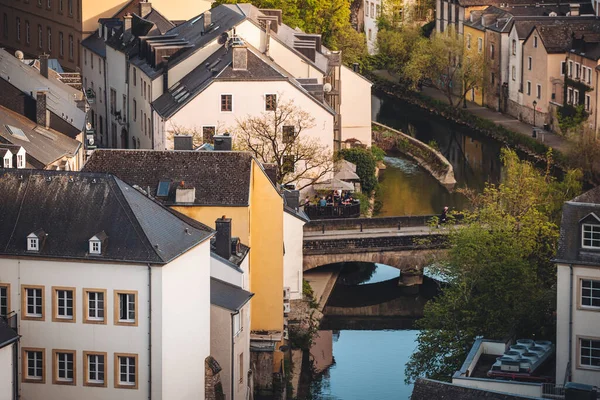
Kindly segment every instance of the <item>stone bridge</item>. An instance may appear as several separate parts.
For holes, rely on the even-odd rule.
[[[433,252],[439,251],[447,246],[447,240],[446,231],[428,225],[434,215],[418,216],[317,220],[311,221],[304,226],[304,249],[303,270],[307,271],[320,266],[334,263],[347,262],[369,262],[385,264],[406,271],[420,271],[428,263]]]

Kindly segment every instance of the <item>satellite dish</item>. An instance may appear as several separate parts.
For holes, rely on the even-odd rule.
[[[23,60],[24,58],[24,53],[22,51],[18,50],[15,53],[15,57],[20,60]]]
[[[326,94],[327,93],[331,92],[332,88],[332,85],[329,83],[325,83],[323,86],[323,90]]]
[[[218,40],[218,44],[222,45],[224,44],[228,41],[229,37],[228,33],[227,32],[223,32],[219,37]]]

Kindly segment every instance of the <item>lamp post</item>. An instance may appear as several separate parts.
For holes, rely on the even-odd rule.
[[[535,99],[532,104],[533,106],[533,112],[534,110],[533,119],[533,125],[535,129],[536,123],[536,110],[537,102]]]

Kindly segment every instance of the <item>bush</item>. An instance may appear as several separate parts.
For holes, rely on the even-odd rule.
[[[376,159],[371,150],[357,147],[355,148],[349,148],[340,150],[337,155],[338,157],[348,161],[356,165],[356,172],[360,179],[361,187],[361,191],[368,196],[374,191],[378,183],[377,178],[375,174],[376,170]]]
[[[372,145],[371,150],[371,152],[377,162],[383,161],[386,154],[384,150],[380,148],[376,145]]]
[[[305,280],[303,280],[303,296],[306,298],[313,299],[314,297],[314,292],[309,282]]]

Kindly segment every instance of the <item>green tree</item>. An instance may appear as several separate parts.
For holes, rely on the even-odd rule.
[[[378,182],[375,174],[376,168],[376,159],[372,152],[368,149],[360,147],[342,149],[337,153],[337,157],[344,159],[356,165],[356,174],[360,177],[361,191],[369,196],[376,187]]]
[[[379,30],[377,37],[377,45],[378,53],[376,56],[380,66],[393,73],[401,73],[404,67],[408,62],[416,44],[420,42],[421,36],[418,28],[414,27],[406,27],[400,30],[386,28]]]
[[[555,268],[550,260],[555,253],[559,230],[557,223],[562,203],[578,194],[581,188],[579,171],[569,171],[563,181],[559,182],[547,172],[539,172],[530,162],[520,161],[513,151],[503,149],[504,178],[501,184],[487,186],[481,195],[469,194],[474,208],[465,214],[465,226],[450,231],[449,238],[451,247],[445,256],[436,262],[438,270],[449,281],[440,296],[426,305],[424,317],[417,323],[420,330],[417,349],[406,366],[406,381],[411,381],[420,376],[448,381],[464,360],[476,337],[492,339],[504,339],[511,336],[534,338],[552,338],[555,331],[552,313],[555,308]]]
[[[332,49],[342,51],[342,60],[344,64],[350,66],[357,62],[362,69],[369,68],[369,58],[367,50],[365,35],[356,31],[348,24],[339,29],[330,40],[330,45]]]

